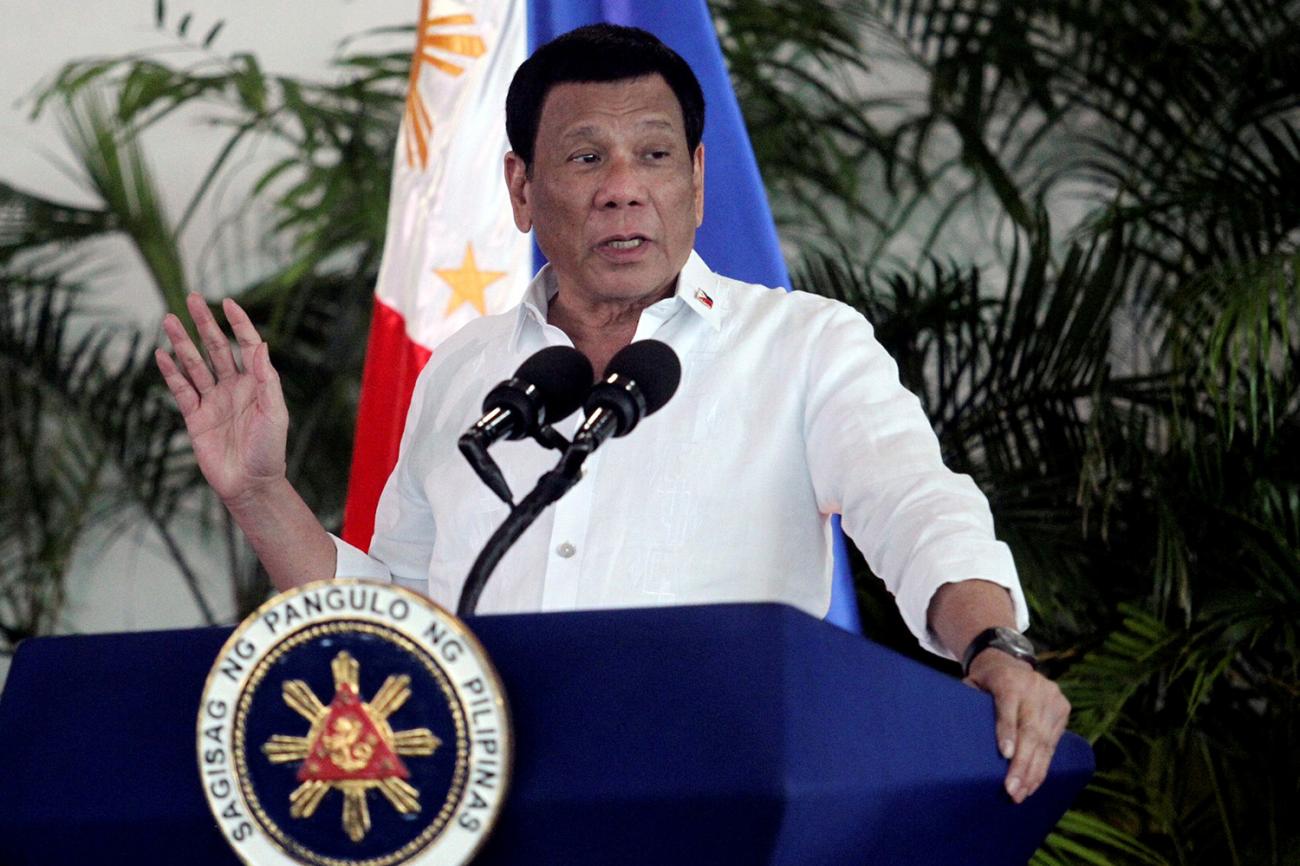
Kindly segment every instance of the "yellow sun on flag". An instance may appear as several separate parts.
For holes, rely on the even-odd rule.
[[[403,135],[408,167],[424,169],[428,166],[429,140],[432,134],[433,122],[430,112],[420,93],[418,83],[426,64],[448,75],[459,76],[465,71],[465,67],[443,55],[456,55],[464,58],[475,59],[485,54],[487,49],[484,41],[480,36],[462,32],[442,32],[450,28],[461,28],[475,25],[474,15],[468,14],[429,16],[429,0],[421,0],[420,20],[417,42],[411,61],[403,131]]]
[[[461,305],[470,304],[482,315],[486,315],[486,304],[485,291],[486,287],[506,276],[508,272],[485,271],[479,270],[475,260],[472,244],[468,244],[460,267],[453,269],[435,269],[435,273],[451,287],[451,296],[446,312],[448,316]]]

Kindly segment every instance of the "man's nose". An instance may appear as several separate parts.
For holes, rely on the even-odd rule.
[[[610,209],[643,205],[647,199],[646,190],[639,164],[630,155],[616,155],[611,157],[607,163],[606,170],[596,194],[596,207]]]

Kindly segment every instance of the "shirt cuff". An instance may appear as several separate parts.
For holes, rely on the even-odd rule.
[[[941,643],[928,624],[929,607],[934,595],[942,585],[970,580],[983,580],[1003,587],[1009,591],[1017,630],[1024,631],[1029,627],[1028,608],[1009,548],[1003,542],[996,542],[996,548],[981,553],[979,557],[963,563],[961,568],[950,567],[931,573],[923,579],[913,582],[908,591],[898,599],[900,611],[908,627],[927,651],[957,662],[958,657]]]
[[[392,582],[392,574],[385,565],[354,546],[331,534],[330,537],[336,547],[336,559],[335,578],[355,578],[386,582]]]

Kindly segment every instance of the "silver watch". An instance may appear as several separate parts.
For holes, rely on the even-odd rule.
[[[1012,628],[1000,626],[986,629],[977,635],[966,648],[962,658],[962,677],[968,676],[970,667],[976,656],[986,649],[995,649],[1008,654],[1017,659],[1028,662],[1033,668],[1038,669],[1038,659],[1033,645],[1027,637]]]

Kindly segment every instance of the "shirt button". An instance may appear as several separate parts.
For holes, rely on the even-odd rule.
[[[571,558],[576,552],[576,547],[572,544],[568,542],[563,542],[557,546],[555,553],[562,558]]]

